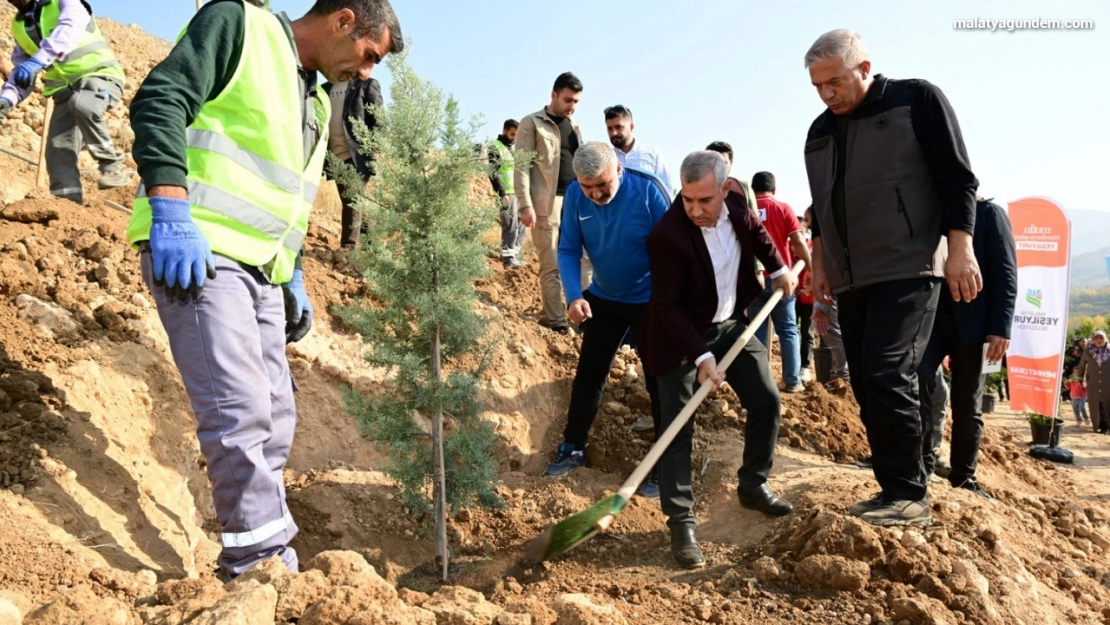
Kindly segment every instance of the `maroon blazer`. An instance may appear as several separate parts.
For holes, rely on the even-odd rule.
[[[703,337],[717,311],[718,301],[715,273],[703,233],[687,216],[680,195],[652,231],[647,240],[651,268],[652,294],[645,318],[636,342],[646,374],[658,376],[667,373],[686,359],[691,362],[710,350]],[[737,303],[733,318],[742,318],[747,307],[763,290],[757,278],[754,259],[759,259],[770,274],[782,268],[784,263],[758,216],[749,207],[743,194],[730,191],[725,200],[726,210],[739,241],[741,254],[739,269]]]

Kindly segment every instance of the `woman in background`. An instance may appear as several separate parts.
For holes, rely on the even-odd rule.
[[[1096,432],[1104,434],[1110,433],[1110,418],[1103,400],[1104,391],[1110,394],[1110,346],[1107,342],[1107,335],[1102,331],[1097,331],[1084,351],[1077,369],[1077,376],[1084,379],[1084,385],[1087,391],[1091,425]]]

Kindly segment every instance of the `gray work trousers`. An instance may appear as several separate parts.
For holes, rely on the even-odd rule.
[[[828,313],[829,323],[829,330],[827,334],[821,336],[823,345],[829,347],[832,359],[831,378],[836,378],[846,381],[850,379],[843,339],[839,322],[839,311],[835,302]]]
[[[502,206],[500,212],[501,240],[501,257],[503,262],[512,262],[518,258],[527,231],[520,218],[517,198],[513,195],[509,195],[509,207]]]
[[[78,80],[71,88],[63,88],[52,95],[55,105],[51,121],[45,156],[52,195],[83,204],[83,193],[78,161],[81,148],[87,146],[91,155],[98,161],[101,174],[114,171],[123,165],[123,154],[115,150],[104,116],[108,109],[120,102],[123,95],[122,84],[117,80],[94,76]]]
[[[927,386],[928,395],[929,413],[932,424],[932,432],[929,440],[930,448],[934,452],[938,450],[943,440],[943,429],[946,418],[946,411],[948,407],[950,390],[949,385],[943,374],[943,370],[938,368],[935,377],[935,381],[930,391]]]
[[[291,571],[298,571],[297,555],[289,543],[298,531],[286,503],[282,473],[292,445],[296,420],[293,383],[285,353],[285,312],[282,288],[269,284],[256,268],[247,268],[226,257],[215,255],[217,278],[205,281],[202,299],[184,304],[168,297],[153,282],[149,249],[141,253],[142,276],[152,293],[176,363],[191,402],[197,422],[197,434],[213,491],[213,502],[222,527],[219,566],[230,578],[277,554]]]

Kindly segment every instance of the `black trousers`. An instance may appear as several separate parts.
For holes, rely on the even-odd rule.
[[[923,428],[920,412],[918,371],[933,325],[941,287],[938,279],[919,278],[886,282],[842,293],[838,296],[839,316],[853,392],[858,402],[872,452],[873,470],[885,498],[900,500],[925,499],[927,482],[922,455]]]
[[[801,303],[796,297],[795,302],[795,307],[796,317],[800,326],[800,368],[810,368],[812,351],[814,343],[814,335],[812,325],[812,319],[813,305]]]
[[[572,388],[567,422],[563,440],[574,445],[576,449],[583,449],[588,441],[588,432],[597,414],[612,362],[628,331],[638,332],[647,308],[647,304],[626,304],[603,299],[586,290],[583,295],[591,307],[592,317],[582,324],[583,337],[579,360]],[[659,420],[660,409],[656,378],[652,376],[645,376],[645,385],[651,399],[651,410],[657,436],[660,431]]]
[[[999,389],[1000,401],[1007,401],[1009,397],[1008,369],[1007,366],[1006,355],[1004,354],[1002,358],[1001,364],[1004,375],[1002,379],[1002,383]]]
[[[757,488],[766,482],[772,468],[780,421],[780,396],[770,369],[766,347],[753,337],[726,372],[726,380],[737,394],[748,413],[745,428],[745,440],[742,464],[738,471],[741,491]],[[691,460],[694,421],[691,417],[656,464],[660,490],[661,506],[671,528],[695,525],[692,509],[694,503],[691,482]],[[697,385],[697,368],[693,363],[685,361],[674,369],[659,377],[659,392],[662,415],[661,427],[666,430],[693,396]],[[747,327],[743,321],[728,320],[711,326],[704,336],[716,359],[720,361]]]
[[[935,388],[936,374],[945,356],[949,357],[951,370],[950,401],[952,414],[951,471],[948,479],[955,487],[975,476],[978,455],[983,432],[982,401],[986,378],[983,373],[984,343],[969,345],[961,341],[953,314],[951,298],[947,293],[942,293],[938,306],[933,330],[919,369],[921,406],[920,413],[924,431],[922,452],[925,474],[930,476],[935,466],[936,459],[933,441],[935,435],[931,401],[932,392]]]
[[[340,195],[342,208],[341,217],[341,230],[340,243],[341,247],[357,247],[360,239],[362,220],[362,214],[355,207],[355,201],[347,197],[350,192],[360,190],[351,188],[337,181],[337,188]],[[345,162],[353,167],[353,161],[349,160]],[[368,179],[361,182],[364,188]]]

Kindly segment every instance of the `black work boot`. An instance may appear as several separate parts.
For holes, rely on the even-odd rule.
[[[686,569],[693,569],[705,566],[705,560],[696,539],[694,527],[679,527],[671,529],[671,542],[672,554],[679,566]]]

